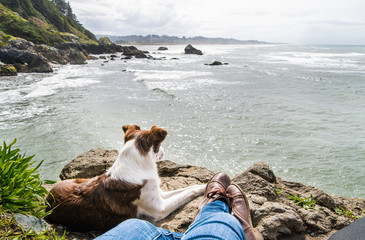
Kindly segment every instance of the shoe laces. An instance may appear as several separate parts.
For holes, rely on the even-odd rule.
[[[215,200],[225,200],[226,203],[229,208],[229,212],[233,211],[232,210],[232,204],[233,196],[230,194],[226,193],[226,191],[221,189],[217,189],[217,190],[209,192],[207,195],[208,198],[211,198]]]

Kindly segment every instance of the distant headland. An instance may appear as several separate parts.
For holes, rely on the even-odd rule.
[[[109,35],[96,35],[96,38],[107,37],[113,42],[117,44],[149,44],[147,45],[154,44],[271,44],[267,42],[255,40],[239,40],[232,38],[210,38],[201,36],[189,37],[182,37],[162,35],[149,35],[145,36],[139,35],[117,36]]]

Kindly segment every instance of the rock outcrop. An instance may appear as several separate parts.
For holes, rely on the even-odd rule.
[[[7,48],[9,49],[3,48],[5,49],[0,49],[0,61],[7,64],[11,64],[16,68],[18,72],[52,72],[52,69],[50,65],[46,59],[40,55],[39,55],[27,50],[20,50],[12,48]]]
[[[184,52],[185,50],[185,54],[190,54],[203,55],[202,51],[195,48],[190,44],[189,44],[185,47]]]
[[[365,215],[365,200],[356,198],[354,199],[331,196],[316,188],[299,183],[285,181],[275,175],[266,163],[257,163],[232,178],[232,182],[238,184],[245,192],[249,200],[251,214],[254,226],[258,228],[266,240],[295,239],[305,239],[318,240],[327,239],[332,234],[352,222],[354,218],[338,214],[333,210],[340,207],[352,212],[357,216]],[[167,191],[184,187],[194,184],[207,183],[214,173],[203,167],[179,164],[165,160],[157,162],[159,174],[162,181],[162,188]],[[75,159],[62,170],[61,179],[89,177],[102,174],[113,163],[117,156],[117,151],[111,150],[95,149],[81,155]],[[157,226],[173,231],[184,232],[193,221],[199,204],[202,200],[203,195],[173,213],[164,220],[154,223]],[[289,200],[288,195],[298,196],[315,200],[315,204],[307,209]],[[75,239],[91,239],[101,233],[89,233],[82,235],[76,233],[68,232],[69,236],[79,236]]]
[[[15,76],[17,75],[17,71],[15,67],[11,65],[7,65],[3,64],[0,61],[0,76]]]
[[[15,39],[6,46],[0,48],[0,62],[9,65],[7,68],[13,66],[19,72],[52,72],[51,64],[85,64],[87,60],[96,59],[89,54],[103,54],[108,53],[110,54],[120,52],[126,57],[123,59],[129,59],[133,57],[138,58],[152,58],[145,54],[149,53],[139,50],[133,46],[122,46],[114,44],[81,44],[77,42],[68,42],[57,44],[53,47],[42,44],[33,44],[32,42],[22,39]],[[3,75],[10,74],[5,68],[2,68]]]

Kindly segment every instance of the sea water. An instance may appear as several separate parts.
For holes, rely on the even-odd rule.
[[[185,45],[173,45],[166,51],[157,51],[158,46],[138,46],[160,60],[139,59],[121,60],[121,54],[114,60],[93,60],[84,65],[55,66],[53,74],[20,74],[15,77],[1,77],[0,82],[0,139],[9,143],[17,137],[17,146],[27,155],[34,155],[37,161],[44,160],[40,170],[42,179],[57,179],[62,167],[80,154],[94,148],[120,149],[123,144],[122,124],[139,124],[144,130],[156,125],[168,129],[168,135],[163,144],[166,153],[165,158],[180,163],[203,166],[216,172],[221,171],[227,172],[231,177],[243,171],[256,162],[266,162],[277,175],[286,180],[297,181],[314,186],[334,195],[365,198],[365,46],[307,46],[285,45],[196,45],[205,55],[183,55]],[[220,66],[206,66],[215,60],[229,64]]]

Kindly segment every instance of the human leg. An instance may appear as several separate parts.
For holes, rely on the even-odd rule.
[[[192,239],[197,240],[212,239],[227,240],[225,239],[234,240],[245,240],[244,232],[239,221],[233,216],[229,213],[229,209],[228,205],[224,202],[219,199],[204,206],[197,216],[194,222],[190,225],[188,229],[184,235],[183,240],[190,240]]]
[[[146,221],[138,219],[128,219],[112,229],[95,239],[96,240],[178,240],[182,238],[183,234],[179,233],[171,232],[165,229],[155,227],[154,225]]]

